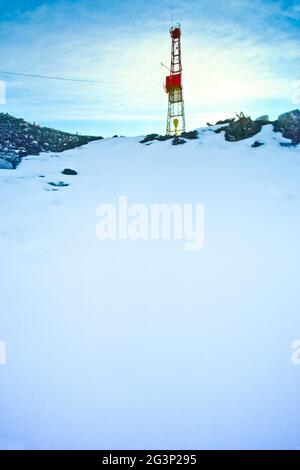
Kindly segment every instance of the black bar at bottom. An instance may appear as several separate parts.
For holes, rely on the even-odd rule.
[[[78,450],[70,451],[55,451],[47,450],[45,451],[0,451],[0,466],[2,469],[9,468],[15,464],[37,466],[53,464],[70,466],[73,462],[76,467],[89,468],[104,468],[110,465],[120,466],[124,468],[137,468],[146,465],[155,467],[159,465],[170,465],[178,468],[178,464],[185,467],[194,467],[203,464],[218,464],[220,469],[227,464],[265,464],[269,463],[280,464],[289,464],[294,465],[300,462],[300,453],[296,451],[186,451],[182,450],[172,451],[153,450],[149,451],[134,450],[130,451],[114,450],[110,451],[102,450],[82,451]]]

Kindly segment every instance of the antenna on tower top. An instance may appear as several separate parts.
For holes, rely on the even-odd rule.
[[[183,132],[185,132],[185,118],[183,94],[182,81],[181,45],[181,29],[180,24],[174,26],[172,25],[170,29],[170,34],[172,42],[171,45],[171,59],[170,74],[166,78],[165,90],[168,95],[168,111],[166,133],[168,135],[179,135]]]
[[[173,4],[171,4],[171,27],[173,27],[174,21],[174,17],[173,12],[174,14],[173,9]]]

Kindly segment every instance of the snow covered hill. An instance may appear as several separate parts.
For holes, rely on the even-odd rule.
[[[199,130],[199,139],[173,147],[170,141],[139,144],[139,138],[104,139],[56,156],[52,154],[25,157],[16,171],[0,170],[0,232],[1,254],[0,339],[6,342],[7,364],[0,366],[0,447],[32,449],[96,448],[104,449],[299,448],[300,367],[291,362],[291,343],[300,337],[299,291],[300,259],[300,152],[297,147],[287,148],[278,143],[287,141],[268,124],[254,138],[232,143],[207,128]],[[96,207],[102,203],[117,203],[119,195],[126,195],[130,203],[201,203],[205,205],[205,244],[201,251],[185,252],[181,240],[133,241],[100,241],[96,236]],[[74,169],[78,175],[62,175],[64,168]],[[250,146],[257,140],[266,144],[257,148]],[[49,184],[67,183],[62,187]]]

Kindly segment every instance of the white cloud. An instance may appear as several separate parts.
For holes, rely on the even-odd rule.
[[[96,12],[91,19],[83,3],[70,12],[67,7],[71,4],[63,2],[56,8],[42,7],[31,13],[27,13],[14,24],[6,23],[2,25],[2,34],[5,38],[0,47],[2,67],[14,71],[100,80],[118,81],[120,84],[94,85],[15,78],[8,80],[8,109],[14,110],[20,115],[41,114],[43,119],[70,119],[76,116],[80,119],[120,119],[126,115],[130,119],[160,119],[165,114],[167,98],[162,87],[165,71],[160,69],[160,61],[168,62],[170,53],[170,39],[168,33],[168,10],[164,10],[161,20],[154,15],[160,5],[153,2],[153,15],[147,17],[145,13],[151,11],[151,6],[147,5],[146,12],[137,10],[140,20],[134,18],[132,22],[121,22],[104,12]],[[226,4],[218,2],[204,2],[206,9],[202,10],[198,2],[191,1],[182,3],[183,31],[183,53],[185,100],[192,115],[203,109],[212,114],[217,107],[221,111],[231,105],[236,112],[236,106],[256,100],[289,99],[291,82],[297,79],[299,60],[298,45],[292,33],[284,28],[284,21],[279,14],[281,10],[278,5],[259,1],[240,1],[229,0]],[[279,15],[276,25],[268,21],[268,15]],[[239,17],[237,22],[231,14],[245,11],[245,18]],[[248,30],[252,20],[253,32]],[[180,16],[175,8],[174,17]]]

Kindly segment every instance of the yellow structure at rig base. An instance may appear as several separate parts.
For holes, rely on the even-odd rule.
[[[174,126],[174,131],[176,137],[178,134],[178,130],[179,120],[176,118],[174,118],[173,122]]]

